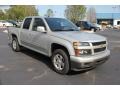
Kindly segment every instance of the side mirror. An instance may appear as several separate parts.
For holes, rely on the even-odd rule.
[[[45,33],[46,32],[45,27],[41,26],[38,26],[37,29],[37,31]]]

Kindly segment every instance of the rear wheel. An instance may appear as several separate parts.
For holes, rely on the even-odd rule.
[[[63,50],[61,49],[57,49],[53,52],[52,59],[51,57],[52,61],[53,67],[56,72],[61,74],[65,74],[69,73],[70,69],[69,58],[68,54]]]
[[[12,49],[17,52],[19,52],[21,48],[18,41],[16,37],[13,37],[12,42]]]

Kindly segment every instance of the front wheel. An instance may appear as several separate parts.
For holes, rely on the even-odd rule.
[[[68,54],[63,50],[61,49],[57,49],[53,52],[52,56],[51,60],[52,58],[52,61],[53,67],[56,72],[61,74],[65,74],[69,73],[70,69],[69,58]]]
[[[21,48],[18,41],[16,37],[13,37],[12,42],[12,49],[17,52],[19,52]]]
[[[92,30],[90,31],[95,32],[95,29],[93,28],[90,29]]]

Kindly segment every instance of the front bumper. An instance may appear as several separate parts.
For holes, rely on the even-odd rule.
[[[106,52],[102,52],[98,54],[89,56],[75,57],[77,56],[70,56],[71,64],[71,69],[74,70],[78,70],[76,71],[81,70],[86,70],[97,66],[98,65],[104,63],[107,59],[108,61],[108,59],[110,55],[110,51],[108,50],[104,51]]]

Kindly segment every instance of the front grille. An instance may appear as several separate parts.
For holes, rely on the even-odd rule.
[[[97,46],[102,44],[106,44],[106,41],[101,41],[103,42],[93,42],[92,44],[93,46]]]
[[[94,53],[96,53],[106,50],[106,47],[101,47],[103,48],[98,48],[94,49]]]
[[[103,41],[99,42],[92,42],[92,46],[95,47],[93,49],[94,53],[96,53],[101,52],[106,50],[106,43],[107,45],[106,41]]]

